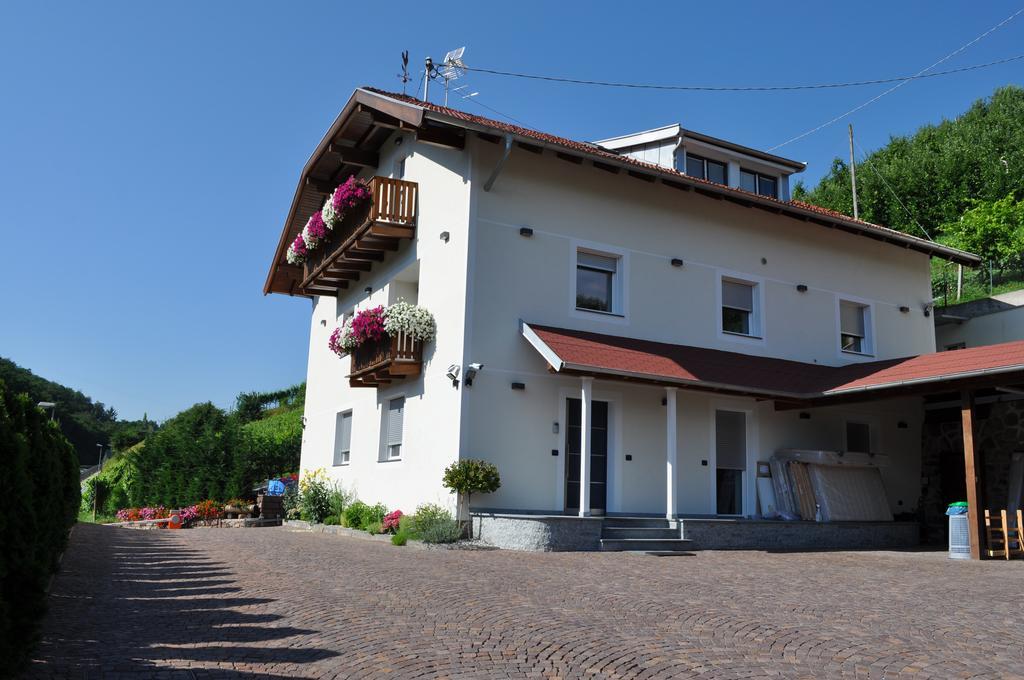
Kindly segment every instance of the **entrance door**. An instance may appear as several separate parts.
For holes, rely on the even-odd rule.
[[[746,413],[739,411],[717,410],[715,414],[716,476],[716,513],[720,515],[744,515],[743,503],[746,462]]]
[[[607,496],[608,426],[608,402],[592,400],[591,427],[591,455],[590,510],[602,513],[606,510]],[[568,398],[566,405],[566,413],[567,421],[565,447],[565,503],[567,511],[579,512],[581,473],[581,437],[582,399]]]

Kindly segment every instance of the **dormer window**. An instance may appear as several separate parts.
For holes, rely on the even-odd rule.
[[[746,191],[760,195],[774,198],[778,198],[778,178],[741,168],[740,173],[740,188]]]
[[[686,174],[698,178],[721,184],[727,184],[727,166],[725,163],[705,158],[698,155],[686,154]]]

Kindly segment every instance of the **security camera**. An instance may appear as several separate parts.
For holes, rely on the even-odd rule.
[[[483,364],[477,363],[471,363],[467,368],[465,379],[466,387],[471,386],[476,375],[483,367]]]
[[[457,364],[453,364],[448,367],[446,375],[452,382],[453,387],[457,387],[459,383],[458,377],[460,372],[460,368]]]

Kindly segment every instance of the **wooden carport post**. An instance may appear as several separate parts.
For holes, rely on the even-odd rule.
[[[963,390],[961,394],[962,429],[965,467],[965,478],[967,494],[970,550],[971,559],[980,560],[982,555],[981,540],[983,533],[983,512],[980,506],[980,480],[977,472],[978,464],[974,439],[974,394],[969,390]]]

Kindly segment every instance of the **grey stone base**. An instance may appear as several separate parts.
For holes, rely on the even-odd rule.
[[[472,518],[474,538],[499,548],[515,550],[542,551],[599,551],[603,520],[600,516],[583,518],[572,516],[515,514],[473,513]]]
[[[796,551],[851,549],[885,549],[918,547],[919,542],[919,524],[911,522],[824,522],[718,519],[682,519],[683,538],[691,540],[688,549],[726,549]]]

